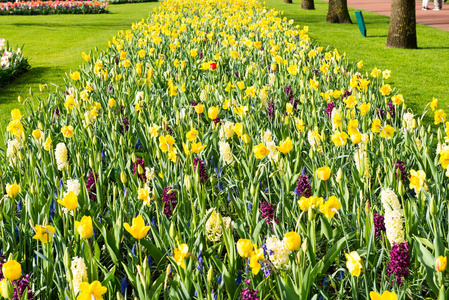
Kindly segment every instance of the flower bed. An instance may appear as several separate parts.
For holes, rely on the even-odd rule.
[[[152,2],[156,2],[159,0],[109,0],[111,1],[107,1],[111,4],[118,4],[133,3],[137,3]]]
[[[28,2],[12,2],[0,3],[0,15],[38,15],[61,14],[95,14],[108,13],[107,7],[109,4],[108,2],[88,1],[32,1]]]
[[[0,39],[0,88],[30,68],[27,59],[23,56],[21,48],[16,48],[10,47],[8,42],[4,39]]]
[[[446,269],[448,251],[447,192],[449,156],[446,115],[435,98],[428,106],[434,115],[436,128],[426,127],[405,104],[402,96],[389,84],[390,71],[365,70],[362,62],[351,64],[338,51],[312,44],[307,34],[308,28],[297,25],[254,0],[199,1],[165,0],[147,22],[139,22],[111,39],[108,50],[82,55],[87,63],[78,70],[71,72],[64,88],[48,96],[35,96],[34,101],[25,101],[25,114],[13,109],[6,135],[8,145],[0,165],[5,196],[1,201],[2,235],[4,290],[13,290],[10,281],[48,298],[117,299],[313,299],[383,299],[406,299],[444,298],[449,284]]]

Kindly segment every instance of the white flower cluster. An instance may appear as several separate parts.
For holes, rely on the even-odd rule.
[[[405,129],[410,132],[413,131],[416,126],[416,121],[413,114],[408,112],[409,113],[404,113],[403,118],[403,119],[405,123]]]
[[[230,164],[233,163],[234,159],[232,155],[232,154],[229,143],[221,141],[220,140],[219,145],[220,154],[226,164]]]
[[[150,181],[154,180],[155,172],[154,168],[145,167],[145,172],[147,183],[152,182]]]
[[[212,208],[207,211],[207,215],[211,214],[210,215],[206,223],[206,228],[207,236],[209,240],[215,242],[220,241],[221,237],[223,233],[223,227],[219,222],[219,217],[220,213],[216,212],[215,208]],[[229,217],[222,217],[223,224],[226,230],[230,227],[231,223],[231,218]]]
[[[235,132],[234,131],[234,123],[229,121],[226,121],[222,126],[220,130],[219,135],[221,139],[225,139],[223,138],[229,139],[233,137]]]
[[[390,243],[390,244],[397,243],[402,243],[404,240],[403,217],[403,212],[397,196],[394,191],[389,188],[383,188],[381,192],[381,199],[385,212],[385,224],[387,237]]]
[[[67,193],[71,191],[77,196],[79,196],[80,192],[80,187],[81,187],[80,183],[78,179],[68,179],[67,182]]]
[[[13,139],[8,141],[7,150],[7,156],[9,159],[11,164],[16,162],[17,154],[17,153],[21,147],[20,143],[17,139]]]
[[[277,239],[277,237],[273,236],[267,238],[266,242],[266,246],[270,260],[277,269],[282,269],[286,270],[290,269],[290,263],[289,256],[290,252],[285,246],[284,242],[281,240]]]
[[[55,156],[58,169],[58,170],[62,170],[68,167],[68,163],[67,161],[68,155],[66,145],[63,143],[58,143],[55,149]]]
[[[84,259],[79,257],[74,257],[72,260],[71,265],[71,269],[73,277],[73,282],[74,294],[76,295],[79,291],[79,287],[82,282],[86,282],[88,281],[87,274],[87,268]]]
[[[313,131],[309,130],[308,133],[308,141],[311,147],[314,151],[319,151],[317,152],[321,153],[323,152],[323,148],[322,147],[319,133],[315,130]]]

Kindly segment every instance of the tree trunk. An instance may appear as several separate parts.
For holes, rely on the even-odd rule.
[[[415,0],[391,0],[391,15],[388,35],[386,43],[386,47],[413,49],[417,49],[416,23]]]
[[[284,3],[293,3],[292,0],[284,0]]]
[[[315,10],[314,1],[315,0],[302,0],[301,5],[301,9],[306,10]]]
[[[347,23],[352,24],[352,22],[349,15],[347,4],[347,0],[329,0],[329,7],[326,21],[329,23]]]

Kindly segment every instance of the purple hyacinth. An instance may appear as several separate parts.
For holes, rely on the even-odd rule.
[[[275,218],[275,210],[272,204],[267,203],[269,202],[263,201],[260,203],[260,211],[263,219],[266,219],[266,223],[270,223],[274,220],[277,224],[279,222],[277,218]]]
[[[31,275],[27,274],[23,276],[22,276],[18,279],[14,281],[12,281],[12,284],[14,288],[14,294],[12,298],[13,300],[17,300],[21,299],[23,294],[24,294],[25,290],[27,290],[27,299],[31,300],[35,297],[34,296],[30,283],[30,276]],[[4,279],[3,273],[2,270],[3,265],[6,261],[6,256],[4,255],[0,255],[0,281]]]
[[[330,117],[331,117],[332,111],[336,106],[334,102],[329,102],[326,109],[326,114]]]
[[[402,181],[406,181],[407,179],[407,173],[405,165],[405,162],[402,161],[398,159],[397,161],[396,159],[395,172],[396,178],[401,177]]]
[[[395,114],[396,114],[394,105],[393,105],[392,101],[389,101],[388,104],[389,111],[392,118],[395,118]]]
[[[343,95],[343,99],[345,99],[345,98],[350,96],[351,94],[351,92],[350,91],[345,89],[345,91]]]
[[[56,117],[59,117],[60,113],[58,108],[56,108],[52,110],[52,115],[56,115]]]
[[[192,105],[193,107],[199,104],[194,100],[190,100],[191,107]]]
[[[394,274],[397,284],[402,284],[405,278],[408,274],[410,263],[409,257],[408,246],[407,242],[403,242],[399,244],[394,243],[390,251],[390,258],[386,272],[388,277]]]
[[[386,230],[384,219],[384,216],[374,213],[374,220],[375,234],[375,238],[378,239],[382,239],[382,232],[385,232]]]
[[[309,183],[308,175],[304,174],[302,175],[300,175],[297,180],[297,192],[299,196],[300,197],[304,196],[304,197],[308,198],[312,196],[310,181]]]
[[[213,120],[214,124],[216,125],[220,123],[221,119],[218,117],[214,119]]]
[[[312,69],[312,73],[313,75],[318,76],[319,74],[319,70],[317,69]]]
[[[98,175],[92,171],[91,171],[88,176],[86,184],[86,188],[88,192],[89,196],[89,197],[92,201],[96,201],[97,198],[96,193],[96,183],[98,179]]]
[[[289,85],[284,88],[284,92],[287,97],[289,100],[293,97],[293,93],[292,89],[290,85]]]
[[[120,131],[122,134],[128,131],[129,127],[129,121],[127,117],[123,117],[122,120],[122,122],[120,126]]]
[[[177,195],[176,191],[173,191],[173,192],[169,194],[169,190],[170,191],[174,188],[170,187],[165,187],[163,193],[163,197],[162,201],[164,202],[164,212],[165,214],[168,218],[172,216],[174,210],[177,204]]]
[[[142,182],[146,182],[145,165],[144,160],[140,158],[137,158],[135,163],[133,163],[133,175],[137,175],[140,179]],[[139,164],[141,166],[143,171],[142,174],[139,174],[138,169]]]
[[[296,99],[292,97],[290,100],[291,105],[292,103],[293,109],[297,110],[296,109],[299,101]]]
[[[171,127],[167,124],[166,123],[165,128],[166,133],[170,134],[168,135],[173,135],[173,131]]]
[[[208,180],[208,176],[207,171],[205,166],[204,161],[203,161],[197,157],[195,157],[193,161],[195,171],[197,170],[197,166],[199,168],[198,170],[199,174],[200,182],[203,183]]]
[[[273,101],[269,101],[268,103],[267,112],[269,119],[273,119],[275,116],[275,105]]]
[[[258,290],[254,290],[249,288],[250,279],[249,279],[245,281],[245,284],[248,286],[242,290],[240,294],[242,300],[259,300],[259,297],[257,296]]]
[[[384,120],[386,117],[386,113],[384,109],[380,108],[379,108],[376,113],[381,120]]]

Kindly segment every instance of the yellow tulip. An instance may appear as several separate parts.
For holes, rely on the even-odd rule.
[[[14,289],[12,283],[8,279],[4,278],[0,283],[0,294],[3,298],[8,299],[12,299],[14,294]]]
[[[371,293],[370,291],[370,296],[371,300],[397,300],[397,297],[396,293],[387,291],[384,291],[382,295],[379,294],[379,293],[372,291]]]
[[[139,215],[135,218],[133,218],[132,225],[131,227],[128,223],[124,223],[124,227],[134,238],[139,240],[145,237],[147,234],[150,228],[150,226],[145,226],[144,218],[140,215]]]
[[[20,278],[22,273],[21,264],[19,263],[15,260],[11,260],[3,264],[2,268],[3,274],[4,277],[10,281],[14,281]]]
[[[328,180],[330,176],[331,170],[328,166],[323,166],[325,167],[318,168],[316,172],[318,177],[318,178],[324,181]]]
[[[362,138],[362,135],[358,132],[353,134],[350,137],[353,143],[356,144],[360,143]]]
[[[261,143],[258,145],[253,147],[253,151],[257,159],[261,159],[269,154],[269,151],[267,147],[262,143]]]
[[[439,256],[436,261],[435,266],[436,270],[440,272],[444,272],[446,270],[447,266],[447,257],[443,256]]]
[[[62,205],[68,209],[69,210],[75,210],[78,206],[78,197],[72,192],[74,191],[71,191],[65,195],[63,199],[64,200],[58,200],[58,203]]]
[[[283,241],[286,248],[290,251],[295,251],[299,249],[301,245],[301,238],[299,234],[296,232],[292,231],[285,234],[284,237]]]
[[[220,108],[216,107],[213,106],[208,109],[208,115],[209,119],[213,120],[217,118],[218,117],[219,109]]]
[[[195,106],[194,107],[194,108],[197,114],[202,114],[204,110],[204,106],[203,104],[199,104]]]
[[[20,186],[16,183],[12,184],[7,184],[6,187],[6,191],[9,197],[13,199],[17,197],[17,196],[20,191]]]
[[[42,136],[42,132],[38,129],[34,130],[33,129],[32,135],[35,139],[39,140]]]
[[[281,152],[285,154],[289,153],[292,150],[293,146],[291,139],[288,137],[283,141],[281,141],[279,146],[276,146],[276,149]]]
[[[83,216],[80,222],[76,221],[75,222],[75,228],[82,238],[87,239],[88,239],[93,236],[93,232],[92,219],[90,216]]]
[[[250,256],[251,252],[253,249],[253,245],[249,239],[239,239],[237,243],[237,250],[240,256],[246,258]]]
[[[351,253],[345,253],[346,258],[347,260],[346,265],[351,275],[352,276],[356,276],[356,277],[360,276],[361,272],[363,268],[362,263],[362,261],[359,255],[356,251],[352,251]]]
[[[52,226],[48,225],[46,226],[36,225],[34,228],[36,234],[31,238],[39,240],[44,244],[50,242],[52,239],[52,237],[55,232],[55,228]]]
[[[250,144],[251,138],[249,135],[250,134],[245,134],[243,135],[242,136],[242,141],[243,139],[244,143],[248,144],[249,142]]]

